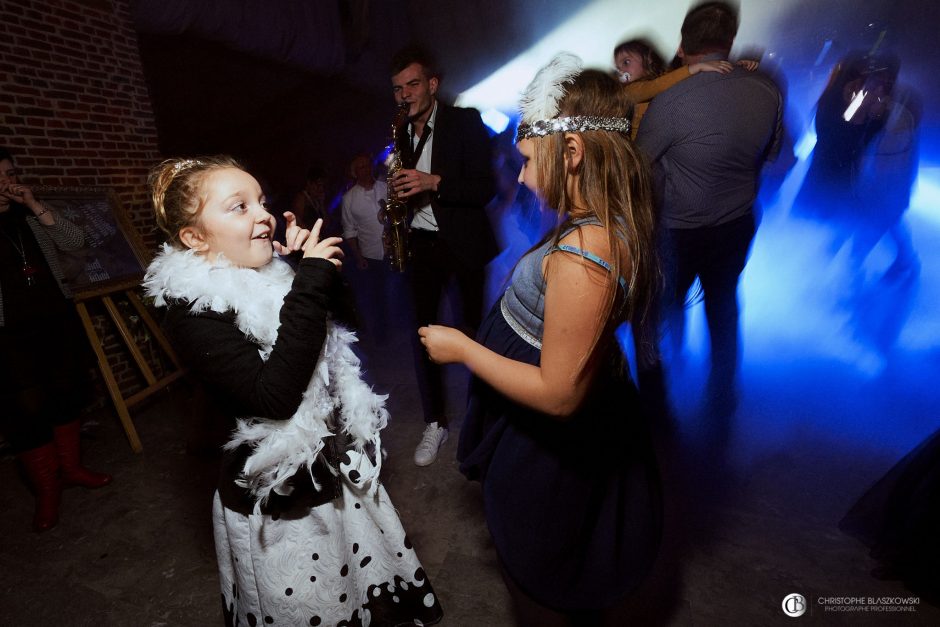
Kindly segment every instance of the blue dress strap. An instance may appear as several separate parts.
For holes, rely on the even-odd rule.
[[[611,267],[608,262],[591,252],[582,250],[581,248],[566,244],[557,244],[544,253],[547,255],[555,251],[562,251],[578,255],[602,267],[610,273]],[[618,277],[619,283],[624,292],[628,292],[626,282],[623,277]]]

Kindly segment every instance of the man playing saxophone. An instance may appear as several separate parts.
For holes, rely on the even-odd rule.
[[[484,207],[495,195],[489,134],[476,110],[451,107],[436,100],[440,77],[430,56],[423,50],[411,47],[399,51],[392,60],[392,86],[396,103],[409,105],[407,124],[402,127],[396,139],[405,166],[388,181],[393,193],[409,202],[414,212],[409,239],[411,289],[416,323],[413,345],[416,372],[426,426],[423,436],[415,451],[415,463],[420,466],[432,464],[448,435],[442,369],[428,359],[416,333],[418,327],[439,322],[438,306],[452,278],[459,292],[460,308],[463,327],[472,335],[481,321],[484,295],[485,266],[497,253],[496,241]]]

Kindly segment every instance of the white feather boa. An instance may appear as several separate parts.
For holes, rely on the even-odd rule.
[[[380,432],[387,424],[386,395],[376,395],[361,378],[360,361],[350,348],[357,340],[354,333],[331,321],[327,325],[327,335],[314,373],[295,414],[287,422],[259,417],[241,417],[226,448],[232,450],[246,443],[253,449],[237,482],[250,490],[256,499],[255,512],[259,511],[271,493],[288,494],[291,487],[284,483],[302,467],[310,471],[324,445],[324,439],[340,432],[349,436],[352,448],[345,452],[350,461],[332,469],[355,489],[373,492],[378,488],[382,458]],[[259,346],[259,355],[267,361],[277,337],[280,309],[293,281],[294,271],[279,258],[258,269],[236,267],[224,260],[211,263],[189,250],[184,251],[165,245],[149,267],[142,285],[158,306],[166,306],[169,300],[186,300],[193,312],[211,311],[222,313],[234,311],[237,328]]]

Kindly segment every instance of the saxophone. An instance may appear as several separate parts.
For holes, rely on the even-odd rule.
[[[408,203],[406,199],[400,199],[389,184],[387,190],[387,198],[380,201],[379,219],[385,226],[383,237],[383,242],[386,254],[393,269],[399,272],[404,272],[406,263],[410,256],[407,243],[408,237]],[[385,164],[389,181],[403,168],[400,149],[397,145],[397,132],[407,121],[409,103],[402,103],[396,113],[391,126],[391,142],[388,148]]]

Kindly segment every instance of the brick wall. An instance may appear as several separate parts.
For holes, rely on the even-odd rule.
[[[127,0],[58,1],[54,0],[0,0],[0,143],[7,145],[15,155],[25,183],[48,185],[109,187],[116,191],[121,207],[151,250],[158,240],[147,198],[146,177],[148,169],[159,160],[156,128]]]
[[[73,1],[47,0],[0,0],[0,143],[12,151],[25,184],[113,188],[120,206],[151,252],[159,241],[147,195],[146,182],[148,169],[159,160],[155,122],[127,0],[95,0]],[[125,396],[141,388],[140,378],[110,325],[100,313],[93,318]]]

